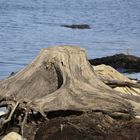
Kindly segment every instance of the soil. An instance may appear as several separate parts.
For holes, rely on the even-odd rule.
[[[107,115],[103,114],[99,112],[98,113],[93,112],[91,113],[86,113],[79,116],[72,115],[72,116],[54,118],[49,121],[44,122],[40,124],[39,128],[35,136],[35,140],[84,140],[139,140],[140,138],[140,120],[134,119],[126,120],[118,119],[114,119]]]

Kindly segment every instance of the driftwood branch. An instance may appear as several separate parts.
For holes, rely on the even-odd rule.
[[[125,87],[125,86],[129,87],[140,88],[140,84],[136,83],[134,83],[126,81],[115,80],[105,79],[101,79],[103,82],[113,88],[118,87]]]

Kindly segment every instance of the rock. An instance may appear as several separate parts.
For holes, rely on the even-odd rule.
[[[140,116],[135,116],[135,118],[140,119]]]
[[[120,54],[116,54],[116,55],[104,57],[101,58],[91,59],[88,61],[93,65],[98,65],[103,64],[112,66],[114,68],[124,72],[140,72],[140,57],[135,56],[131,55]]]
[[[16,74],[16,72],[11,72],[9,76],[10,77]]]
[[[60,26],[65,27],[73,29],[90,29],[90,26],[87,24],[79,24],[65,25],[65,24]]]
[[[1,139],[4,140],[23,140],[21,136],[22,135],[17,134],[19,133],[13,132],[11,132],[8,134],[3,138]]]

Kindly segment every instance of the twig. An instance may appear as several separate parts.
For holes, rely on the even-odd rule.
[[[3,124],[4,124],[10,121],[12,117],[12,116],[14,113],[16,109],[19,104],[19,102],[17,102],[11,112],[8,118],[4,120]]]
[[[82,129],[76,125],[69,122],[67,123],[72,126],[80,132],[82,131]]]
[[[44,113],[45,112],[41,110],[40,113],[45,119],[46,121],[50,120],[46,117],[48,116]]]
[[[24,139],[24,127],[27,120],[28,114],[28,110],[26,110],[25,115],[23,121],[21,125],[21,134]]]

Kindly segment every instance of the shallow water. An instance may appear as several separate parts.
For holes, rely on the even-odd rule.
[[[140,56],[140,0],[78,0],[27,0],[29,1],[21,0],[0,0],[0,79],[7,77],[11,72],[16,71],[26,66],[38,53],[41,48],[45,48],[49,46],[70,44],[71,45],[78,45],[86,49],[89,58],[95,58],[114,54],[119,53],[127,53],[135,55]],[[84,23],[90,25],[91,29],[81,30],[74,30],[60,26],[63,24],[77,24],[79,23]],[[140,73],[138,76],[140,79]]]

